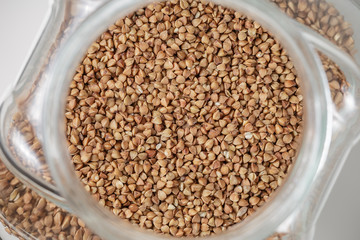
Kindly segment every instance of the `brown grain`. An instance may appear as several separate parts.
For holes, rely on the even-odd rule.
[[[120,217],[144,228],[176,236],[204,236],[222,231],[228,227],[243,220],[263,205],[275,190],[281,185],[296,154],[295,142],[299,141],[302,121],[302,100],[294,67],[285,51],[272,35],[255,22],[232,10],[201,1],[174,0],[169,2],[152,4],[118,21],[93,44],[78,69],[70,88],[66,113],[68,138],[74,165],[78,175],[88,191],[104,206]]]
[[[124,69],[123,55],[130,58],[132,53],[129,49],[127,40],[122,32],[124,26],[115,25],[111,31],[119,36],[120,43],[116,46],[117,55],[103,55],[104,49],[114,47],[114,42],[108,31],[103,37],[103,42],[95,44],[88,49],[93,58],[84,58],[85,73],[79,73],[74,78],[72,93],[77,97],[69,98],[68,109],[72,110],[80,106],[96,116],[91,117],[101,123],[96,125],[96,132],[89,124],[89,128],[84,128],[84,123],[90,120],[85,114],[75,117],[70,116],[74,128],[81,128],[90,136],[94,137],[100,126],[105,129],[109,128],[110,120],[115,118],[111,129],[116,130],[115,122],[120,117],[115,114],[118,110],[114,100],[107,102],[107,98],[112,98],[115,94],[108,90],[122,88],[132,73],[130,68]],[[19,236],[19,231],[27,233],[40,239],[50,238],[65,239],[74,237],[79,238],[83,233],[83,239],[91,239],[92,234],[88,230],[83,228],[81,221],[40,197],[22,184],[1,164],[1,194],[0,201],[1,211],[6,220],[6,224],[2,219],[3,224],[8,225],[7,232]],[[353,52],[353,34],[350,26],[332,5],[321,0],[319,6],[313,5],[312,1],[293,0],[289,1],[275,0],[273,1],[290,16],[311,27],[349,52]],[[92,189],[96,197],[98,192],[112,192],[112,188],[104,189],[110,179],[116,189],[135,189],[134,184],[128,185],[127,172],[120,171],[117,164],[107,164],[104,168],[104,163],[110,156],[103,151],[86,159],[84,164],[77,156],[79,149],[75,144],[83,143],[92,144],[89,138],[83,140],[79,136],[84,132],[73,132],[69,141],[75,145],[70,145],[69,150],[73,157],[74,162],[81,174],[100,169],[111,173],[108,179],[100,178],[96,184],[95,192],[93,187],[87,186],[88,190]],[[213,150],[206,154],[200,151],[199,156],[203,160],[205,155],[208,161],[213,161],[212,165],[220,170],[218,174],[225,175],[224,181],[219,180],[216,186],[221,187],[226,186],[228,180],[227,173],[234,170],[239,173],[241,179],[248,177],[254,179],[253,173],[259,165],[251,162],[252,156],[247,153],[243,153],[242,166],[238,163],[220,162],[216,160],[222,149],[217,140],[209,139],[204,135],[195,137],[179,130],[179,136],[183,136],[186,141],[198,141],[198,144],[205,146],[207,150]],[[204,212],[193,215],[194,208],[190,208],[193,219],[191,224],[186,223],[184,218],[178,218],[174,212],[179,206],[172,204],[162,204],[159,210],[163,211],[164,219],[171,219],[168,225],[160,226],[158,216],[155,221],[161,229],[157,231],[175,235],[179,233],[177,226],[184,229],[184,233],[196,235],[201,231],[205,233],[210,231],[219,232],[220,228],[216,228],[215,221],[221,225],[221,218],[209,218],[206,224],[202,222],[208,217],[208,213]],[[32,149],[39,155],[43,166],[39,169],[27,165],[32,171],[46,180],[51,181],[42,153],[41,144],[37,139],[30,124],[22,114],[18,113],[14,118],[14,127],[24,134],[24,138],[32,145]],[[337,105],[342,101],[342,97],[347,85],[346,80],[339,67],[326,57],[322,56],[323,63],[327,74],[334,101]],[[212,179],[205,176],[197,178],[198,184],[190,184],[190,191],[185,187],[193,180],[190,175],[190,182],[188,177],[185,184],[180,184],[176,187],[177,182],[158,179],[155,188],[162,189],[167,188],[178,189],[187,193],[202,191],[202,194],[212,196],[214,189]],[[236,216],[243,219],[254,210],[249,207],[249,201],[243,198],[241,193],[251,191],[250,184],[245,178],[244,184],[236,186],[226,200],[235,203],[240,207],[232,208],[227,204],[223,204],[223,211],[228,214],[236,210]],[[114,130],[113,135],[114,140],[121,143],[112,144],[111,136],[105,132],[101,136],[96,138],[104,148],[116,160],[127,156],[120,148],[127,149],[133,145],[133,141],[129,142],[129,137],[124,138],[120,132]],[[167,150],[172,144],[159,145],[149,129],[154,126],[146,123],[143,133],[145,137],[147,144],[156,144],[155,149],[149,149],[145,151],[147,157],[153,161],[146,161],[143,157],[142,153],[138,154],[138,158],[144,161],[142,172],[146,174],[156,173],[160,168],[154,170],[153,162],[162,146]],[[185,44],[181,49],[176,42],[168,42],[170,48],[158,52],[159,59],[164,59],[167,54],[174,54],[173,50],[177,51],[178,57],[183,60],[178,66],[191,67],[197,59],[186,59],[187,55],[180,49],[190,51],[189,44]],[[224,54],[230,51],[229,40],[233,40],[233,34],[222,42],[223,51],[219,52],[218,56],[209,61],[204,58],[199,60],[199,67],[212,70],[222,63]],[[123,96],[129,96],[126,103],[134,104],[138,100],[131,98],[130,93],[144,93],[144,89],[140,85],[146,81],[144,73],[134,68],[135,77],[130,79],[139,86],[119,93]],[[139,48],[146,60],[141,57],[141,63],[154,70],[151,74],[152,81],[157,77],[160,69],[156,67],[155,61],[147,61],[148,57],[154,46],[150,46],[146,41],[139,41]],[[195,170],[199,168],[198,162],[196,158],[193,165],[189,164],[184,167],[184,163],[180,160],[163,166],[176,169],[176,176],[188,176],[188,169]],[[96,103],[94,98],[88,97],[93,93],[103,93],[105,97],[100,98],[100,103],[108,105],[106,113],[110,115],[104,118],[100,116],[94,108],[90,109],[86,106]],[[132,221],[143,227],[152,229],[153,225],[151,219],[155,220],[155,214],[162,213],[149,211],[147,215],[143,215]],[[249,145],[255,142],[244,142],[253,138],[257,139],[264,134],[245,132],[244,137],[238,136],[234,137],[232,144],[236,147],[245,143]],[[181,38],[185,37],[189,41],[196,41],[192,35],[185,36],[187,31],[202,27],[203,19],[196,18],[191,21],[192,25],[184,32],[176,30]],[[293,120],[280,117],[274,128],[268,128],[277,135],[288,131],[287,124]],[[277,184],[271,175],[266,174],[259,176],[262,182],[257,186],[261,189],[267,189],[265,183],[272,189],[277,188]],[[241,31],[236,35],[244,52],[251,55],[251,48],[246,43],[248,36],[245,31]],[[269,74],[266,68],[256,69],[244,64],[245,68],[240,68],[240,72],[255,73],[264,78]],[[187,81],[185,76],[179,75],[170,69],[166,73],[167,79],[176,79],[177,84],[183,84]],[[114,213],[120,214],[120,208],[129,201],[124,195],[120,195],[118,200],[114,202]],[[145,102],[143,105],[139,104],[139,112],[141,116],[146,116],[158,103],[149,107]],[[205,34],[200,39],[202,44],[220,46],[218,41],[213,42],[212,38]],[[54,218],[58,212],[62,212],[62,219],[61,228],[53,226]],[[262,52],[266,52],[269,48],[275,51],[275,47],[266,42],[257,46]],[[109,76],[101,76],[102,72],[111,71],[111,75],[118,74],[118,69],[124,72],[117,76],[117,81],[111,80]],[[271,150],[271,146],[265,145],[264,161],[272,160]],[[219,100],[215,93],[211,98],[217,107],[224,109],[224,101]],[[169,39],[169,33],[160,25],[160,39],[164,41]],[[279,74],[283,73],[284,68],[269,63],[269,68]],[[89,86],[90,94],[81,87],[81,82],[85,79],[91,82]],[[297,87],[296,81],[290,80],[284,80],[285,88]],[[218,90],[223,84],[213,80],[210,85],[211,90]],[[132,212],[141,209],[138,204],[130,204],[126,206]],[[166,7],[160,10],[164,15],[172,15],[173,9]],[[175,24],[180,30],[186,19],[181,17]],[[147,197],[146,204],[155,204],[147,199],[152,196],[151,191],[147,191],[142,195]],[[147,186],[148,182],[140,177],[136,183],[140,186]],[[157,125],[168,124],[167,120],[160,117],[156,120]],[[219,126],[223,128],[229,125],[227,121],[219,118]],[[267,94],[259,93],[260,102],[265,102],[268,98]],[[185,141],[181,141],[175,146],[181,149],[186,149]],[[240,109],[241,103],[235,101],[231,106],[235,109]],[[187,102],[180,98],[179,107],[185,107]],[[140,172],[138,163],[134,168],[126,171]],[[204,103],[199,102],[194,105],[199,108],[201,113]],[[284,234],[276,234],[270,239],[281,239]],[[151,16],[154,10],[146,9],[145,16]],[[208,132],[212,128],[211,124],[205,124],[204,129]],[[204,94],[199,93],[197,97],[200,101],[204,100]],[[170,101],[165,100],[162,104],[165,108],[169,106]],[[249,117],[248,109],[244,109],[242,114]],[[193,118],[187,121],[192,127],[195,122]],[[158,22],[156,17],[151,17],[150,23]],[[202,8],[204,12],[211,13],[211,8]],[[140,118],[135,117],[129,121],[139,122]],[[97,58],[108,58],[106,64]],[[213,49],[207,49],[205,54],[212,54]],[[199,206],[199,199],[195,199],[194,206]],[[229,157],[231,150],[221,154]],[[19,157],[24,164],[31,164],[26,160]],[[127,130],[132,130],[128,126],[118,126]],[[188,16],[192,13],[184,11],[184,16]],[[212,212],[218,214],[222,212],[217,209]],[[327,19],[328,12],[332,13],[331,18]],[[211,132],[215,136],[219,133],[215,130]],[[180,9],[176,8],[177,13],[182,13]],[[239,161],[235,154],[233,160]],[[161,18],[161,13],[157,12],[157,16]],[[85,151],[90,151],[91,147],[87,147]],[[215,192],[216,196],[220,196],[220,192]],[[224,69],[225,64],[218,68]],[[129,199],[134,198],[129,193]],[[223,31],[224,24],[219,30]],[[143,33],[138,37],[145,37]],[[170,90],[177,90],[172,86]],[[121,106],[120,112],[125,109]],[[265,63],[261,58],[260,63]],[[254,34],[253,29],[249,33]],[[227,128],[233,129],[232,125]],[[99,56],[93,54],[98,52]],[[139,15],[143,14],[140,10]]]
[[[0,160],[0,177],[1,181],[0,188],[0,210],[2,213],[0,220],[6,228],[9,233],[14,235],[21,239],[76,239],[100,240],[100,238],[90,232],[84,225],[79,223],[79,219],[58,207],[54,204],[41,197],[37,194],[28,188],[8,171]]]

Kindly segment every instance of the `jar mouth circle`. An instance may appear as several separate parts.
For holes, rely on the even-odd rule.
[[[278,37],[281,43],[288,51],[299,75],[302,80],[301,87],[304,92],[304,122],[303,141],[293,168],[286,181],[276,192],[276,196],[244,221],[211,238],[232,239],[253,239],[266,238],[301,204],[313,181],[320,162],[325,155],[330,143],[332,109],[328,104],[331,100],[330,94],[327,90],[327,80],[324,76],[316,54],[302,35],[294,26],[293,22],[275,7],[263,1],[243,0],[236,1],[230,0],[212,0],[214,3],[231,8],[244,13],[268,29],[273,35]],[[110,1],[104,4],[84,21],[64,45],[60,52],[59,57],[48,83],[46,94],[47,101],[42,110],[44,122],[43,130],[45,142],[51,143],[44,146],[45,154],[53,176],[60,191],[68,203],[68,207],[76,213],[88,226],[105,239],[117,239],[121,237],[125,239],[161,239],[166,237],[140,230],[101,207],[86,191],[76,176],[67,147],[64,114],[68,89],[77,65],[86,52],[88,46],[104,31],[106,27],[120,17],[125,16],[151,2],[144,0],[122,0],[120,1]]]

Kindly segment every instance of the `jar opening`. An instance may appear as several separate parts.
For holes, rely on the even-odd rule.
[[[319,163],[329,143],[329,136],[331,128],[329,118],[331,111],[327,104],[330,98],[326,90],[327,84],[321,72],[321,64],[304,38],[294,27],[293,23],[290,21],[273,6],[267,3],[247,0],[234,2],[229,0],[221,1],[217,0],[213,2],[242,12],[254,19],[271,31],[274,35],[278,37],[289,52],[302,81],[301,87],[304,91],[305,119],[303,142],[293,169],[285,184],[276,193],[273,200],[269,202],[258,211],[243,222],[226,231],[213,237],[233,239],[241,236],[245,239],[256,239],[269,235],[293,211],[306,195],[309,186],[313,180]],[[45,142],[53,143],[45,147],[46,155],[55,180],[63,195],[68,201],[70,208],[74,211],[93,229],[99,234],[108,238],[117,238],[121,236],[130,239],[137,239],[146,236],[150,239],[157,239],[162,237],[133,230],[127,223],[120,221],[110,213],[106,212],[91,199],[75,175],[68,153],[63,118],[66,95],[68,91],[69,84],[77,64],[88,46],[99,34],[110,21],[121,16],[125,16],[129,13],[145,5],[146,1],[136,0],[138,1],[112,1],[105,4],[92,15],[82,24],[63,48],[48,87],[48,101],[43,110],[46,125],[43,129],[45,136]],[[90,36],[85,40],[82,36]],[[262,229],[261,233],[257,229]]]

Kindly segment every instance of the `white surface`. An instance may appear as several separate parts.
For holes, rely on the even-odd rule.
[[[28,54],[45,16],[48,6],[48,0],[0,0],[0,70],[1,74],[0,81],[0,95],[3,95],[4,92],[17,77],[22,66]],[[360,240],[360,209],[359,202],[360,190],[359,186],[360,180],[360,173],[359,175],[360,163],[359,159],[360,151],[360,144],[358,144],[351,153],[349,158],[323,211],[318,223],[315,238],[315,240]],[[3,229],[0,229],[0,236],[5,240],[12,239],[8,235],[4,235]]]

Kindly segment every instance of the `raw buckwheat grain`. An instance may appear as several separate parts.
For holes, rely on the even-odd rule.
[[[70,87],[66,112],[69,149],[77,174],[89,192],[104,206],[120,217],[147,229],[176,236],[204,236],[219,232],[249,216],[266,202],[271,195],[283,182],[293,163],[302,129],[302,96],[299,91],[298,80],[293,64],[286,52],[273,36],[257,23],[230,9],[202,1],[175,0],[150,5],[116,22],[93,43],[77,70]]]
[[[18,180],[4,165],[0,160],[0,212],[1,210],[0,222],[5,226],[8,233],[16,236],[20,239],[36,239],[43,240],[47,239],[72,240],[100,240],[100,238],[92,233],[84,224],[81,220],[52,203],[41,197]]]
[[[247,125],[245,133],[245,124],[237,129],[242,137],[217,135],[216,131],[208,132],[195,137],[197,139],[194,141],[194,135],[191,144],[184,144],[190,142],[191,138],[186,136],[183,139],[183,149],[188,149],[190,153],[190,146],[202,145],[206,150],[201,153],[194,152],[192,160],[184,160],[185,163],[179,167],[168,156],[179,156],[171,152],[171,146],[161,144],[163,134],[157,134],[151,129],[151,137],[146,137],[146,142],[138,145],[152,147],[145,151],[146,155],[133,148],[130,154],[134,157],[134,160],[125,160],[120,153],[127,152],[129,149],[123,150],[121,144],[122,140],[117,140],[123,136],[123,132],[115,131],[121,127],[116,120],[116,114],[109,114],[114,112],[116,100],[120,97],[114,93],[114,97],[103,96],[107,90],[115,92],[119,90],[113,87],[119,79],[121,82],[135,84],[133,81],[140,81],[138,74],[141,64],[145,64],[147,70],[155,62],[162,64],[163,60],[169,58],[169,50],[160,48],[160,57],[151,54],[154,53],[154,45],[151,45],[152,42],[144,41],[146,33],[147,39],[159,39],[167,43],[169,38],[178,38],[180,33],[163,30],[156,35],[157,28],[153,32],[143,30],[143,36],[138,34],[141,26],[150,27],[165,24],[159,24],[156,17],[151,20],[156,22],[144,22],[140,18],[145,13],[141,12],[125,21],[140,19],[138,29],[134,29],[137,34],[125,29],[124,20],[120,21],[102,36],[89,50],[88,58],[78,67],[81,78],[73,82],[72,97],[69,97],[68,112],[68,126],[71,133],[72,129],[79,130],[77,135],[68,136],[71,143],[69,150],[72,154],[79,175],[90,190],[94,191],[94,195],[115,212],[120,213],[120,216],[129,216],[130,221],[160,232],[175,233],[174,226],[181,221],[179,231],[184,234],[194,229],[195,232],[202,232],[202,236],[208,234],[210,230],[219,231],[244,218],[258,207],[250,207],[250,201],[254,203],[267,194],[258,195],[250,192],[248,199],[244,191],[256,189],[256,184],[276,187],[272,176],[268,174],[257,174],[256,168],[258,163],[250,163],[254,159],[251,154],[240,151],[242,162],[232,162],[226,156],[230,157],[230,151],[223,151],[221,143],[227,137],[228,142],[232,137],[232,144],[236,147],[247,142],[247,148],[257,143],[252,137],[257,137],[256,131],[248,131],[252,125]],[[84,227],[82,221],[39,196],[20,182],[0,163],[0,208],[2,209],[0,219],[4,225],[8,225],[7,231],[23,239],[24,236],[39,239],[52,238],[52,239],[100,239]],[[291,17],[309,26],[352,54],[353,51],[353,33],[349,24],[345,21],[338,11],[330,4],[323,0],[315,2],[312,0],[272,0]],[[221,65],[218,60],[224,57],[237,58],[230,53],[234,51],[233,40],[228,36],[228,41],[221,40],[220,35],[230,35],[226,32],[220,34],[220,31],[230,26],[231,21],[220,26],[220,22],[225,16],[222,8],[206,5],[206,7],[198,10],[203,13],[191,21],[194,29],[200,30],[204,16],[208,15],[213,23],[206,31],[207,34],[202,33],[201,43],[195,39],[197,45],[207,44],[206,46],[215,47],[218,50],[222,48],[228,54],[215,59],[218,51],[213,54],[213,59],[196,58],[194,62],[188,61],[188,55],[201,50],[196,48],[182,48],[171,45],[175,50],[175,56],[182,60],[182,70],[197,64],[197,69],[206,70],[212,61],[217,66],[215,71],[224,71],[229,65],[231,70],[235,69],[236,61],[234,65],[229,64]],[[336,105],[342,102],[343,91],[346,90],[347,83],[343,74],[336,64],[324,56],[321,56],[329,81],[330,88]],[[40,143],[34,135],[32,126],[20,112],[14,118],[14,127],[28,136],[27,140],[32,145],[39,157],[43,157]],[[169,86],[176,75],[175,81],[188,87],[190,79],[193,84],[197,77],[192,71],[191,78],[170,70],[180,62],[171,61],[163,63],[164,69],[161,69],[160,74],[167,74],[170,71]],[[131,68],[130,80],[116,71],[123,71],[127,54],[131,54],[129,48],[135,52],[136,48],[143,53],[146,63],[139,64],[139,57],[134,57],[135,66],[139,68]],[[91,120],[89,108],[96,102],[103,103],[100,114],[115,116],[115,121],[110,121],[109,117],[100,119],[101,128],[95,128],[99,119]],[[228,120],[234,115],[228,114],[224,122],[222,105],[215,102],[213,107],[212,119],[227,130]],[[103,150],[99,153],[104,156],[103,159],[94,160],[93,154],[85,154],[92,148],[89,139],[84,140],[93,134]],[[178,195],[173,194],[178,189],[191,195],[184,195],[183,199],[191,203],[187,206],[170,204],[168,195],[173,196],[172,199],[176,199]],[[34,170],[34,173],[39,174],[47,181],[51,181],[45,161],[41,169],[34,168],[27,159],[20,159],[28,167]],[[220,88],[220,91],[214,94],[226,94],[222,89],[226,86],[223,80],[227,76],[215,75],[216,82],[213,77],[210,85],[212,91]],[[128,181],[133,181],[133,175],[141,185],[141,181],[145,183],[153,181],[151,186],[156,191],[154,193],[137,191],[136,183],[135,186]],[[201,194],[210,198],[213,203],[212,208],[204,212],[197,211],[200,206],[204,205],[203,198],[193,193],[201,192]],[[264,160],[272,156],[269,154],[273,151],[277,143],[269,142],[262,146],[261,151],[264,152]],[[148,115],[152,110],[160,108],[159,105],[150,104],[151,110],[144,104],[138,107],[140,117]],[[234,29],[231,32],[238,32],[236,39],[245,43],[249,37],[248,34],[254,34],[254,31],[239,31]],[[181,15],[184,7],[195,9],[193,2],[172,2],[168,4],[177,4]],[[133,103],[132,94],[126,94],[121,100],[128,108],[139,102],[136,100]],[[143,90],[142,82],[135,82],[137,94],[151,95],[153,91]],[[267,67],[256,69],[250,74],[258,75],[261,79],[268,75]],[[203,108],[192,103],[185,113],[199,114]],[[284,131],[283,125],[287,123],[282,117],[278,119],[279,124],[275,125],[275,135]],[[164,124],[168,120],[158,115],[151,119],[153,126]],[[134,123],[125,121],[129,124],[126,131],[131,133],[127,141],[128,145],[133,144],[134,136],[131,135]],[[221,46],[216,42],[211,29],[219,25],[219,39]],[[293,87],[293,82],[281,82],[284,85],[278,89]],[[213,165],[203,166],[198,163],[204,163],[202,157],[206,157]],[[170,136],[166,138],[173,140],[176,137],[173,130],[164,133]],[[158,10],[147,11],[148,15],[144,17],[149,18],[159,12]],[[276,234],[268,239],[281,239],[286,234]],[[157,80],[158,72],[155,74],[156,78],[143,80],[155,84]],[[111,74],[103,74],[100,69],[115,70]],[[169,6],[164,8],[163,17],[170,14]],[[170,181],[163,175],[164,168],[168,169]],[[206,169],[217,176],[204,175],[202,171]],[[199,126],[199,122],[189,118],[188,122],[195,124],[191,126]],[[244,23],[246,19],[242,15],[241,20],[238,14],[235,20]],[[140,177],[135,175],[139,172],[139,163],[146,163],[142,166]],[[146,207],[146,211],[141,211],[145,207],[139,203],[150,203],[150,208]],[[250,46],[254,47],[253,41],[248,42],[249,46],[242,49],[249,51]],[[108,106],[107,99],[113,99],[112,108]],[[186,29],[184,33],[188,33],[187,25],[178,27],[178,29]],[[236,221],[230,219],[231,214],[236,212]],[[184,11],[185,14],[195,17],[192,11]],[[114,197],[117,196],[119,201],[112,205]],[[218,14],[215,18],[211,16],[211,10]],[[186,46],[191,43],[186,38],[183,42]],[[248,108],[243,105],[244,101],[240,101],[239,107]],[[169,164],[157,158],[157,153]],[[172,19],[179,19],[179,11]],[[214,189],[207,187],[213,181]],[[100,81],[104,75],[109,76],[109,81],[105,78]],[[175,184],[183,182],[181,189]],[[117,51],[121,52],[116,60],[115,55]],[[222,194],[224,195],[220,200],[215,199]],[[127,190],[122,192],[118,191],[124,187]],[[168,222],[171,216],[176,220]],[[244,68],[236,67],[244,73]],[[131,60],[126,62],[132,67]],[[125,163],[131,166],[125,169]],[[133,174],[127,174],[132,168]],[[209,212],[215,216],[209,218]],[[222,161],[213,160],[221,157]],[[229,16],[235,15],[231,10]],[[250,52],[241,54],[253,55]],[[117,144],[112,145],[114,138]],[[165,201],[161,201],[165,193]],[[80,150],[86,151],[79,155]],[[161,211],[167,206],[166,212]],[[110,46],[118,41],[116,46]],[[209,135],[214,141],[209,141]],[[260,145],[261,139],[256,139]],[[270,172],[270,166],[265,171]],[[272,172],[276,171],[276,164]],[[143,180],[145,172],[147,178]],[[112,194],[106,195],[115,189]],[[100,173],[91,178],[93,174]],[[118,110],[117,113],[125,114]],[[264,99],[265,95],[258,99]],[[243,94],[244,97],[250,93]],[[239,206],[232,206],[235,203]],[[150,65],[146,65],[149,60]],[[253,106],[253,111],[257,105]],[[184,118],[189,115],[184,114]],[[230,124],[230,129],[234,127]],[[229,144],[224,147],[229,148]],[[78,161],[85,160],[84,163]],[[220,152],[218,152],[220,143]]]

